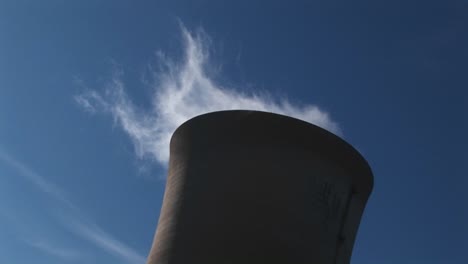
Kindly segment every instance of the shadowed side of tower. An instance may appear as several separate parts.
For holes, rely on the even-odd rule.
[[[148,264],[311,264],[344,264],[349,262],[360,219],[373,186],[373,178],[370,168],[358,152],[338,137],[316,126],[293,118],[264,112],[239,110],[216,112],[195,117],[178,127],[171,140],[169,169],[163,204],[155,237],[148,259]]]

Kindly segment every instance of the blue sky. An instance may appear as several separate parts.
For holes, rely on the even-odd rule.
[[[358,149],[368,160],[375,174],[375,187],[365,212],[356,242],[352,263],[467,263],[468,233],[468,164],[468,94],[466,73],[468,69],[468,3],[464,1],[143,1],[58,1],[0,0],[0,263],[143,263],[151,245],[163,194],[167,155],[167,138],[178,123],[199,113],[227,108],[245,108],[269,110],[295,116],[320,125],[340,135]]]

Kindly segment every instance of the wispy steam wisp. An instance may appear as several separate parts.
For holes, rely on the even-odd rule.
[[[298,107],[293,105],[286,100],[273,100],[268,97],[252,93],[247,94],[234,89],[229,89],[218,84],[207,74],[206,67],[208,62],[207,37],[203,32],[192,33],[182,28],[185,47],[185,57],[181,63],[175,63],[163,56],[159,56],[163,64],[162,70],[155,72],[154,92],[151,100],[152,108],[148,110],[144,110],[135,106],[126,94],[124,84],[118,75],[114,77],[112,82],[102,94],[93,90],[87,91],[75,97],[76,102],[89,112],[109,112],[132,140],[135,146],[137,155],[141,158],[150,156],[165,166],[169,156],[169,144],[171,135],[180,124],[195,116],[213,111],[238,109],[257,110],[277,113],[298,118],[320,126],[335,133],[339,132],[338,125],[330,119],[327,113],[312,105]]]

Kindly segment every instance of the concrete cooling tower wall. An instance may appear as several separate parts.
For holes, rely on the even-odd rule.
[[[349,263],[361,216],[373,185],[373,176],[368,164],[356,150],[340,138],[327,131],[309,123],[281,115],[255,111],[221,111],[198,116],[181,125],[173,135],[170,147],[170,161],[164,200],[154,241],[148,259],[148,264],[344,264]]]

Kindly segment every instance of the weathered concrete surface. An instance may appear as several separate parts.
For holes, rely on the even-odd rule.
[[[335,264],[348,264],[362,213],[372,188],[373,178],[370,168],[358,152],[338,137],[318,127],[299,120],[279,115],[254,111],[225,111],[202,115],[188,121],[179,127],[172,137],[169,169],[163,205],[153,245],[147,263],[152,264]]]

